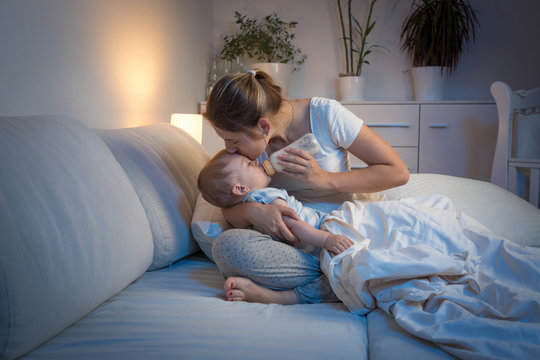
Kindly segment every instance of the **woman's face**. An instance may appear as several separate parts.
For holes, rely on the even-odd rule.
[[[265,151],[267,144],[264,138],[257,139],[250,136],[244,132],[233,132],[224,130],[214,127],[214,129],[218,135],[224,140],[226,150],[230,153],[238,153],[247,157],[254,160],[258,157]]]

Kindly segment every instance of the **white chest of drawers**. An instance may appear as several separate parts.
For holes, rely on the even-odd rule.
[[[494,102],[457,101],[435,102],[342,102],[343,105],[365,121],[367,125],[387,141],[403,158],[411,173],[419,172],[445,174],[489,181],[497,131],[497,111]],[[360,167],[364,165],[360,160],[351,156],[352,167]]]

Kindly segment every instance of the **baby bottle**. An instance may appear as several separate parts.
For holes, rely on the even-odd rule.
[[[262,165],[269,176],[273,176],[276,171],[279,172],[283,171],[284,168],[278,162],[278,155],[279,155],[285,152],[285,149],[292,148],[296,148],[304,150],[311,155],[315,154],[320,150],[320,146],[315,136],[311,133],[307,133],[301,137],[285,147],[271,154],[269,160],[264,160]]]

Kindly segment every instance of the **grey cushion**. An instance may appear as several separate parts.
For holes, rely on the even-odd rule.
[[[132,183],[146,212],[151,228],[154,245],[153,260],[149,270],[159,269],[200,250],[191,235],[190,224],[197,197],[197,178],[200,170],[210,157],[201,145],[185,132],[169,124],[156,124],[136,128],[112,130],[102,130],[97,132],[107,144],[125,171]]]
[[[78,320],[140,276],[150,265],[152,258],[152,240],[147,218],[132,185],[123,170],[102,140],[91,130],[71,119],[55,117],[0,117],[0,222],[0,358],[13,358],[24,354]]]

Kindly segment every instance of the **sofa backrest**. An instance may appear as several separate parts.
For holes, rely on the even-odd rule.
[[[107,130],[99,130],[98,133],[108,146],[125,171],[132,183],[147,214],[154,244],[153,260],[149,270],[155,270],[167,266],[192,253],[199,251],[199,247],[191,235],[190,224],[198,194],[197,185],[198,174],[209,158],[208,154],[198,142],[185,132],[172,125],[163,123],[134,128]]]
[[[145,212],[129,179],[107,146],[96,133],[72,119],[50,117],[6,117],[0,119],[0,358],[11,359],[26,353],[78,320],[140,276],[151,265],[153,250],[151,232]]]

